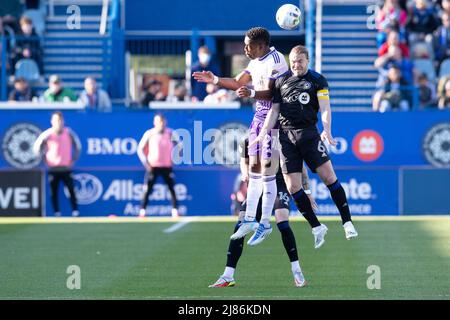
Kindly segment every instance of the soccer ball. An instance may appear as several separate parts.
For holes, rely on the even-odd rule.
[[[296,6],[292,4],[284,4],[277,10],[276,17],[277,24],[283,29],[288,30],[292,30],[296,28],[299,24],[301,21],[302,15],[300,9]]]

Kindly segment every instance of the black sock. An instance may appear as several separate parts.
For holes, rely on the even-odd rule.
[[[298,260],[298,256],[296,244],[295,237],[289,225],[289,221],[284,221],[277,224],[279,230],[282,238],[283,244],[291,262],[297,261]]]
[[[227,267],[236,268],[236,266],[241,255],[243,250],[244,237],[234,240],[230,240],[229,246],[227,254],[227,261],[226,265]],[[241,224],[241,222],[237,223],[234,229],[234,232],[236,232]]]
[[[300,189],[299,191],[293,194],[292,195],[293,198],[298,209],[302,214],[308,222],[312,228],[319,226],[320,226],[320,222],[318,220],[316,215],[315,214],[310,201],[308,197],[305,193],[303,189]]]
[[[342,224],[347,223],[345,222],[351,221],[351,216],[347,199],[345,192],[338,180],[335,181],[335,182],[330,185],[326,186],[329,188],[331,195],[332,198],[340,213],[342,221]]]

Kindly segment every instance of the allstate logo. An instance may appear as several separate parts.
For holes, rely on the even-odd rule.
[[[423,141],[423,151],[426,158],[433,166],[441,167],[446,166],[450,166],[450,122],[449,122],[436,125],[429,130],[426,134]]]
[[[214,158],[217,163],[228,167],[232,167],[237,166],[240,162],[239,146],[241,139],[247,135],[248,127],[241,123],[235,122],[231,122],[223,125],[217,129],[221,132],[215,137],[213,144],[214,150]]]
[[[98,178],[93,175],[85,173],[73,174],[74,184],[74,188],[76,193],[78,204],[85,205],[93,203],[99,199],[102,194],[103,190],[103,186],[101,182]]]
[[[19,123],[14,125],[7,130],[3,138],[2,147],[4,157],[7,162],[14,167],[21,169],[27,169],[35,167],[40,163],[41,159],[33,153],[33,145],[37,138],[41,132],[40,128],[30,123]]]

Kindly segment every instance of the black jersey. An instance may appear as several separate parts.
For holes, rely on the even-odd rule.
[[[280,103],[280,111],[279,120],[281,129],[302,129],[315,127],[318,121],[318,113],[320,108],[319,103],[319,99],[328,99],[328,84],[325,78],[320,74],[312,70],[308,70],[306,74],[300,77],[296,76],[290,71],[285,75],[277,79],[275,83],[273,96],[274,96],[273,103]]]

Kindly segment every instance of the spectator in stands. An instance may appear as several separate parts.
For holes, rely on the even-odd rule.
[[[206,103],[219,103],[228,102],[232,100],[227,90],[225,89],[218,89],[218,87],[212,83],[207,84],[207,90],[208,94],[203,101]]]
[[[450,108],[450,77],[444,77],[440,79],[438,87],[439,96],[438,107],[440,109],[446,109]]]
[[[173,95],[169,96],[167,99],[168,102],[182,102],[186,101],[187,96],[187,92],[186,88],[184,84],[179,83],[179,84],[176,85],[174,90]]]
[[[430,108],[436,105],[436,97],[435,86],[431,84],[426,74],[425,73],[421,73],[418,77],[418,84],[417,82],[418,87],[419,103],[419,107],[422,109],[426,108]]]
[[[207,46],[203,46],[198,49],[198,62],[194,63],[192,67],[191,74],[198,71],[210,71],[219,76],[220,74],[218,66],[212,62],[212,56],[208,47]],[[192,89],[192,101],[203,101],[207,95],[206,88],[206,84],[198,81],[191,81]]]
[[[16,45],[14,49],[13,60],[13,65],[22,59],[30,59],[34,60],[37,64],[39,68],[40,73],[43,74],[42,54],[42,50],[40,40],[34,29],[32,21],[29,17],[24,16],[20,18],[20,23],[21,33],[17,37],[16,41]]]
[[[49,79],[49,88],[44,92],[43,97],[43,102],[73,102],[77,101],[77,96],[70,88],[66,88],[62,86],[61,80],[58,75],[51,75]]]
[[[441,17],[445,13],[450,14],[450,0],[442,0],[441,5],[441,11],[439,13]]]
[[[409,44],[411,45],[417,42],[424,41],[431,43],[432,37],[432,33],[435,31],[439,24],[437,17],[436,12],[434,7],[429,5],[428,0],[415,0],[415,4],[410,13],[408,19],[407,28],[409,35]]]
[[[403,78],[407,83],[412,84],[414,80],[413,68],[413,64],[410,59],[402,57],[401,49],[397,46],[393,45],[389,47],[389,48],[386,54],[377,58],[374,63],[375,67],[379,69],[379,77],[377,82],[377,86],[383,86],[387,76],[387,70],[392,66],[398,67],[401,71]]]
[[[388,51],[389,47],[394,46],[398,46],[400,49],[403,57],[409,58],[410,54],[408,46],[404,43],[400,43],[399,32],[395,30],[391,30],[388,34],[387,41],[379,48],[378,55],[381,56],[385,55]]]
[[[394,110],[398,110],[405,111],[409,110],[410,106],[410,96],[409,92],[408,83],[402,79],[400,68],[393,66],[388,70],[388,80],[384,88],[379,109],[378,111],[382,112]]]
[[[105,90],[98,88],[96,81],[93,77],[87,77],[84,82],[84,90],[80,94],[79,101],[84,105],[86,109],[91,110],[95,110],[103,112],[111,112],[112,108],[112,104],[110,98],[108,94]]]
[[[80,155],[81,148],[81,144],[76,134],[69,128],[64,126],[64,118],[62,112],[54,112],[51,117],[51,127],[40,134],[33,147],[33,150],[36,155],[44,154],[44,160],[48,167],[48,179],[50,184],[51,200],[55,216],[61,216],[58,198],[58,191],[60,180],[64,183],[68,190],[70,195],[70,200],[72,208],[72,216],[79,216],[76,196],[74,190],[74,185],[72,177],[72,169],[73,165]]]
[[[433,38],[433,45],[435,56],[435,60],[439,66],[442,62],[442,61],[450,57],[450,13],[443,13],[441,18],[442,24],[434,33]]]
[[[14,89],[10,92],[8,100],[11,101],[23,102],[27,102],[31,101],[35,98],[37,98],[37,96],[35,92],[30,87],[25,78],[19,77],[14,80]]]
[[[395,29],[399,32],[400,36],[404,41],[405,37],[405,28],[407,20],[407,15],[406,11],[401,8],[397,0],[386,0],[383,5],[378,14],[376,18],[376,22],[378,31],[377,40],[377,47],[379,48],[386,40],[387,34],[391,29]]]
[[[162,86],[161,82],[155,79],[152,79],[148,84],[146,87],[146,91],[140,102],[141,106],[148,107],[150,102],[153,101],[165,101],[166,97],[162,91]]]

